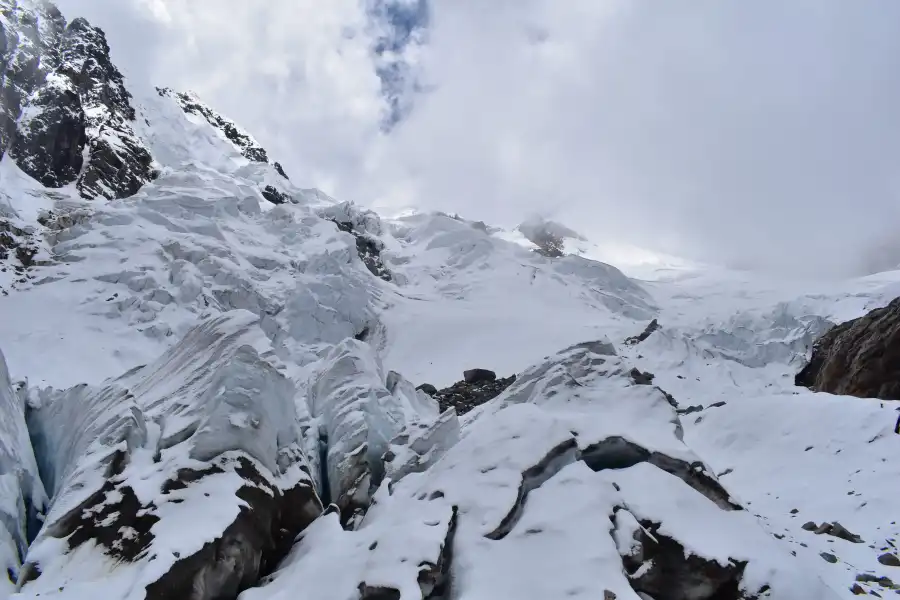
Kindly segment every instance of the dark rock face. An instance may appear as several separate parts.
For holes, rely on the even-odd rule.
[[[256,584],[261,577],[271,573],[289,551],[297,534],[302,531],[318,516],[321,506],[312,487],[302,485],[283,492],[269,482],[249,460],[241,458],[234,467],[247,483],[236,495],[246,502],[235,521],[225,530],[220,538],[205,544],[200,551],[175,563],[166,575],[147,587],[147,600],[165,600],[171,598],[192,598],[198,590],[202,590],[202,598],[234,598],[240,592]],[[194,473],[184,473],[189,479]]]
[[[836,326],[819,339],[815,344],[810,362],[795,378],[796,385],[827,393],[894,400],[900,400],[900,298],[893,301],[886,307],[872,311],[865,316]]]
[[[635,384],[640,385],[651,385],[655,375],[651,373],[647,372],[643,372],[636,368],[632,368],[629,374]]]
[[[27,282],[33,276],[27,272],[35,264],[35,257],[38,252],[38,244],[33,233],[16,226],[10,220],[0,216],[0,272],[14,271],[16,275],[11,287],[15,288]],[[0,295],[7,295],[8,291],[0,287]]]
[[[18,7],[9,14],[17,15],[16,30],[5,31],[6,50],[3,60],[4,92],[2,114],[4,145],[23,171],[47,187],[58,188],[74,182],[82,197],[123,198],[134,194],[145,184],[156,177],[152,157],[130,127],[136,116],[122,75],[111,61],[104,33],[83,19],[76,19],[67,26],[59,11],[50,4],[43,4],[31,14]]]
[[[561,224],[551,221],[545,221],[538,219],[534,219],[521,224],[518,228],[526,238],[538,247],[533,251],[548,258],[559,258],[565,255],[564,247],[565,239],[585,240],[580,234]]]
[[[627,338],[625,341],[625,345],[635,345],[645,340],[653,333],[658,330],[660,326],[657,319],[653,319],[641,334]]]
[[[492,382],[497,379],[496,373],[490,370],[477,368],[478,369],[473,369],[464,371],[464,381],[469,384],[474,384]]]
[[[42,65],[42,56],[50,56],[50,61],[58,56],[58,39],[67,26],[59,11],[51,4],[42,4],[33,11],[19,5],[18,0],[0,0],[0,11],[6,22],[0,24],[0,84],[2,88],[0,99],[0,158],[5,153],[15,136],[17,120],[28,97],[46,75],[46,65]]]
[[[277,205],[292,201],[291,200],[290,196],[280,191],[273,186],[267,185],[262,191],[263,197],[270,202]]]
[[[381,253],[383,249],[383,244],[375,237],[363,232],[356,231],[352,223],[329,219],[336,224],[339,230],[350,234],[354,236],[356,240],[357,253],[369,271],[374,275],[386,281],[392,281],[393,277],[390,272],[384,264],[381,257]]]
[[[482,369],[465,371],[464,380],[438,391],[428,383],[418,387],[439,401],[438,402],[442,412],[453,406],[459,416],[471,410],[498,396],[504,391],[515,381],[516,377],[498,378],[493,371]],[[423,389],[427,386],[433,392]]]
[[[426,383],[418,386],[415,390],[420,390],[433,397],[438,391],[435,386],[431,384]]]
[[[727,566],[720,565],[717,561],[703,558],[690,553],[677,541],[659,533],[660,524],[643,520],[641,529],[636,534],[637,550],[634,555],[623,557],[623,563],[630,577],[632,586],[636,591],[648,595],[657,600],[738,600],[750,598],[739,589],[746,563],[732,560]]]
[[[741,506],[735,502],[717,480],[710,476],[701,462],[690,464],[658,452],[652,452],[643,447],[617,436],[601,441],[586,448],[579,453],[579,459],[584,461],[587,466],[597,472],[609,469],[624,469],[645,462],[681,479],[685,483],[724,510],[741,510]]]

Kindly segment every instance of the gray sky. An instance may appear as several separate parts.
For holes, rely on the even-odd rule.
[[[358,0],[57,0],[67,17],[83,15],[107,30],[115,59],[134,85],[163,85],[192,90],[253,133],[302,185],[317,185],[336,197],[374,206],[415,206],[445,210],[500,225],[513,225],[535,212],[556,218],[587,234],[716,262],[837,275],[900,261],[900,66],[900,2],[889,0],[693,0],[684,3],[653,0],[432,0],[427,39],[406,46],[402,59],[415,67],[428,91],[413,98],[413,111],[388,134],[379,129],[386,105],[370,49],[377,34]]]

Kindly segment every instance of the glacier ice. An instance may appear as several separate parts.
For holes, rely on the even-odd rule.
[[[318,516],[321,510],[304,452],[297,411],[295,385],[280,372],[257,316],[247,311],[234,311],[203,321],[160,359],[100,386],[79,386],[66,390],[36,390],[31,394],[28,421],[44,477],[54,497],[43,528],[29,551],[22,584],[24,597],[38,596],[64,583],[73,594],[97,584],[98,577],[108,579],[104,598],[127,598],[130,589],[146,589],[148,599],[190,593],[199,600],[234,595],[273,568],[290,547],[294,537]],[[88,555],[96,557],[89,569],[82,563]]]
[[[24,400],[13,387],[2,352],[0,350],[0,561],[9,578],[0,574],[0,595],[5,586],[11,585],[9,579],[15,581],[31,540],[35,534],[47,502],[47,497],[39,473],[37,464],[30,441],[24,413]]]

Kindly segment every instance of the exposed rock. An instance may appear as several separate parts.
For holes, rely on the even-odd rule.
[[[657,319],[653,319],[647,326],[643,332],[639,335],[630,337],[625,340],[625,345],[635,345],[647,339],[651,334],[660,329]]]
[[[291,201],[291,197],[288,195],[280,191],[272,185],[266,185],[262,192],[263,197],[270,202],[277,205],[286,203]]]
[[[810,361],[795,378],[796,385],[808,387],[815,391],[854,396],[896,400],[900,399],[900,297],[885,307],[871,311],[865,316],[839,325],[830,330],[815,343]]]
[[[68,26],[56,10],[45,5],[40,11],[51,11],[50,25],[39,30],[32,27],[27,34],[27,42],[20,37],[17,43],[40,47],[38,66],[29,66],[20,74],[10,65],[3,77],[8,82],[18,80],[19,84],[3,111],[9,119],[15,111],[15,106],[20,105],[20,115],[10,146],[10,154],[23,171],[47,187],[56,188],[75,182],[82,197],[123,198],[134,194],[143,185],[157,176],[151,155],[132,129],[135,113],[121,74],[111,61],[104,33],[83,19],[75,19]]]
[[[647,372],[643,372],[636,368],[632,368],[629,374],[635,384],[640,385],[652,385],[653,380],[656,376],[654,374]]]
[[[14,289],[27,282],[30,277],[28,271],[35,263],[35,258],[39,251],[39,242],[35,233],[17,226],[11,220],[0,215],[0,272],[13,271],[16,276],[10,279],[9,288]],[[8,292],[0,284],[0,295]]]
[[[415,388],[416,390],[420,390],[429,395],[434,396],[438,391],[436,387],[432,384],[424,383]]]
[[[475,382],[470,383],[465,380],[460,381],[446,388],[438,390],[431,394],[438,402],[442,411],[452,408],[456,410],[457,414],[462,415],[498,396],[504,392],[516,379],[515,375],[505,378],[497,378],[493,372],[484,370],[476,370],[485,372],[481,375],[476,375],[471,371],[466,371]]]
[[[253,162],[269,163],[268,152],[256,141],[253,136],[229,119],[220,114],[191,93],[176,92],[169,88],[156,88],[158,94],[163,97],[169,97],[175,100],[182,110],[186,113],[200,116],[224,135],[244,157]],[[282,177],[288,179],[280,163],[275,162],[273,166]]]
[[[821,552],[820,557],[827,562],[832,563],[836,563],[838,560],[836,556],[830,553],[825,552]]]
[[[17,122],[30,95],[47,74],[48,68],[58,61],[59,39],[66,27],[65,21],[55,6],[49,3],[39,3],[35,6],[22,4],[16,0],[1,0],[0,7],[4,19],[0,26],[0,80],[3,94],[0,98],[0,158],[7,151],[15,136]]]
[[[383,243],[375,237],[365,232],[358,231],[351,222],[331,219],[337,226],[339,230],[353,235],[356,240],[356,245],[357,253],[362,262],[372,274],[386,281],[392,281],[392,276],[390,272],[384,264],[381,257],[381,253],[383,249]]]
[[[813,522],[807,522],[802,527],[804,530],[811,531],[818,535],[825,534],[840,538],[853,543],[863,543],[864,541],[861,537],[849,531],[838,522],[828,523],[824,523],[817,525]]]
[[[656,600],[738,600],[746,597],[740,589],[746,562],[732,560],[727,565],[692,554],[678,541],[659,533],[660,524],[644,520],[637,531],[633,553],[623,557],[623,563],[628,573],[635,591],[647,594]]]
[[[885,576],[879,576],[868,573],[861,573],[856,576],[856,582],[873,583],[885,588],[892,589],[900,589],[891,579]]]
[[[884,553],[878,557],[878,562],[883,565],[888,566],[896,567],[900,567],[900,559],[897,554],[893,553]]]
[[[287,554],[294,540],[322,511],[304,452],[294,403],[296,391],[293,384],[260,356],[269,348],[255,316],[243,310],[206,321],[189,332],[180,343],[155,363],[132,371],[102,387],[79,386],[64,392],[45,390],[32,399],[27,419],[43,476],[55,501],[31,550],[22,578],[25,592],[39,594],[48,592],[41,574],[51,563],[56,574],[77,584],[91,574],[79,572],[81,562],[65,560],[74,553],[103,553],[115,561],[115,570],[149,574],[140,579],[149,599],[188,597],[198,600],[231,598],[267,573]],[[178,523],[191,522],[191,536],[181,535]],[[218,508],[204,517],[209,502]]]
[[[565,256],[565,239],[585,240],[582,236],[565,226],[555,222],[537,218],[526,221],[518,226],[519,231],[530,241],[538,247],[533,251],[549,258],[559,258]]]
[[[609,469],[625,469],[645,462],[655,466],[664,471],[679,478],[696,491],[705,496],[723,510],[741,510],[741,506],[732,500],[728,493],[715,478],[710,475],[700,461],[689,463],[681,459],[671,457],[659,452],[652,452],[641,446],[618,436],[614,436],[589,446],[580,452],[579,457],[588,467],[597,472]]]
[[[472,384],[486,383],[495,381],[497,377],[495,372],[485,369],[477,368],[464,371],[464,379],[465,383]]]

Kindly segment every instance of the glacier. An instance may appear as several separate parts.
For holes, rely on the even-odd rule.
[[[813,393],[793,384],[813,342],[834,325],[886,305],[900,294],[900,270],[836,282],[790,280],[731,270],[592,241],[564,225],[532,219],[511,232],[453,214],[414,212],[391,218],[298,184],[251,134],[191,93],[156,87],[138,93],[112,63],[103,33],[79,18],[69,23],[49,2],[0,0],[3,150],[0,169],[0,476],[0,598],[283,600],[302,594],[325,600],[473,600],[510,597],[659,600],[822,599],[897,592],[900,572],[878,558],[897,549],[896,489],[900,436],[893,434],[897,402]],[[440,407],[420,386],[449,386],[474,367],[515,376],[503,392],[465,414]],[[811,531],[808,523],[840,523],[863,543]],[[48,130],[72,133],[75,146],[56,147],[40,142]]]

